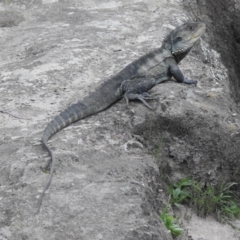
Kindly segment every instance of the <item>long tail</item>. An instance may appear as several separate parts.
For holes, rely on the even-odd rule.
[[[117,89],[120,84],[112,79],[112,80],[105,83],[100,87],[97,91],[93,92],[82,100],[77,103],[70,106],[65,110],[58,115],[48,124],[43,133],[42,140],[43,145],[49,153],[51,160],[50,171],[50,175],[47,183],[44,188],[43,192],[41,194],[38,202],[38,206],[37,213],[39,213],[43,198],[45,193],[50,186],[53,175],[54,168],[55,164],[55,157],[53,152],[47,143],[50,138],[56,133],[60,130],[74,122],[96,113],[102,111],[121,98],[121,92],[111,91],[108,89]]]
[[[43,198],[46,192],[50,185],[52,180],[55,163],[55,156],[53,152],[47,142],[52,136],[60,130],[74,122],[83,118],[90,115],[103,110],[103,109],[107,107],[102,105],[101,107],[97,104],[93,105],[92,102],[88,102],[88,108],[86,105],[79,101],[79,102],[70,106],[65,110],[58,115],[48,124],[43,133],[42,139],[42,143],[48,152],[50,156],[50,175],[47,183],[44,188],[43,192],[42,192],[38,201],[38,206],[37,213],[39,213]],[[90,98],[84,100],[86,100],[86,101]]]
[[[52,178],[55,164],[55,157],[53,152],[50,148],[46,141],[42,140],[42,142],[44,146],[47,150],[49,153],[51,159],[50,176],[47,183],[44,188],[43,192],[42,192],[38,201],[37,211],[37,215],[39,212],[41,207],[42,201],[46,191],[50,185],[51,183]]]

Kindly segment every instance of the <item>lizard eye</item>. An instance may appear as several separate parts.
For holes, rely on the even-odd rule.
[[[177,42],[178,42],[182,41],[182,38],[180,37],[178,37],[176,38]]]
[[[193,26],[189,26],[189,30],[192,31],[194,30]]]

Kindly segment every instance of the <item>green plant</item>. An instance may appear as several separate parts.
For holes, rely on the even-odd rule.
[[[155,153],[155,158],[158,159],[159,159],[159,156],[161,152],[163,145],[164,140],[165,139],[161,138],[158,144],[158,146]]]
[[[177,206],[181,203],[182,203],[190,198],[190,196],[189,187],[193,185],[193,181],[187,178],[181,180],[177,183],[173,183],[171,182],[169,190],[170,192],[170,202],[175,205]]]
[[[171,233],[174,236],[178,236],[182,233],[183,229],[176,224],[176,219],[171,215],[167,213],[167,208],[165,207],[161,215],[160,216],[160,217],[163,221],[166,227]]]
[[[216,216],[218,220],[222,221],[227,218],[234,219],[240,215],[240,208],[237,203],[238,199],[234,192],[232,188],[236,183],[224,183],[216,185],[200,183],[186,178],[181,180],[177,183],[173,184],[172,182],[170,185],[170,202],[178,207],[179,204],[186,203],[195,208],[199,216],[203,217],[211,214]]]
[[[229,183],[225,184],[225,183],[217,185],[207,184],[201,187],[199,183],[195,183],[194,187],[191,192],[191,201],[192,205],[196,207],[197,211],[200,216],[205,216],[209,214],[214,214],[218,220],[222,220],[225,218],[229,218],[233,219],[239,216],[240,212],[240,208],[237,203],[238,200],[234,192],[231,188],[236,184],[234,183]]]

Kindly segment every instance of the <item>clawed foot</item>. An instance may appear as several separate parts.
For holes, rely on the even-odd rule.
[[[188,84],[194,84],[196,86],[198,82],[195,80],[185,78],[183,82],[183,83]]]

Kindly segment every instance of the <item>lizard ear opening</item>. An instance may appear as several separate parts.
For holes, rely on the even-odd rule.
[[[182,41],[182,38],[181,37],[177,37],[176,40],[176,42],[178,42]]]

